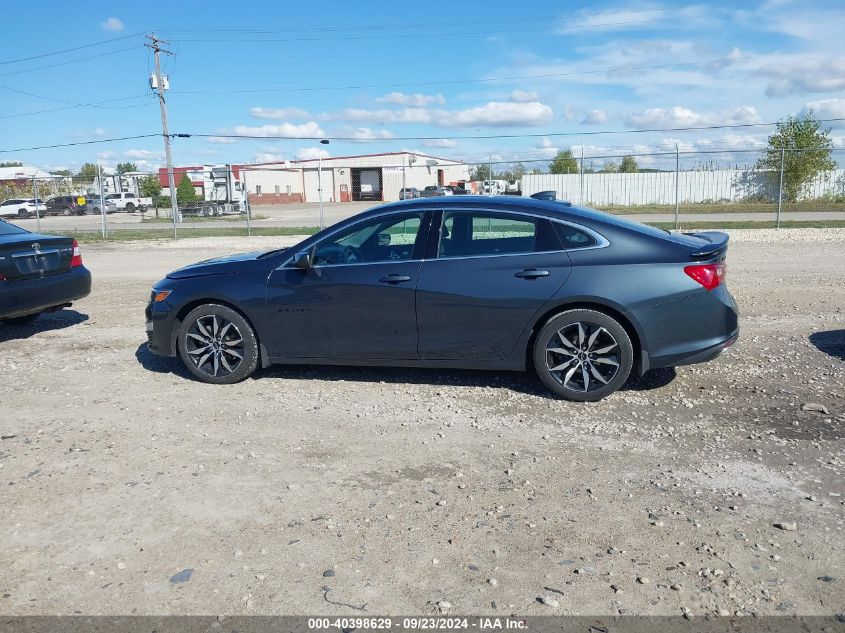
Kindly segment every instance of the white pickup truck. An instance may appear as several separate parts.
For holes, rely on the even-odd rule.
[[[134,193],[126,192],[111,193],[104,196],[105,200],[113,202],[116,206],[118,211],[123,211],[130,213],[138,210],[143,211],[152,206],[152,202],[151,198],[144,198],[136,196]]]

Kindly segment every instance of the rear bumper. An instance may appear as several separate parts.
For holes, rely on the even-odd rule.
[[[91,273],[83,266],[77,266],[63,273],[32,279],[16,281],[0,281],[0,318],[11,318],[41,312],[54,307],[66,305],[90,295],[91,285]]]
[[[633,315],[642,328],[642,355],[640,365],[641,374],[651,369],[707,362],[715,358],[736,341],[739,335],[738,310],[735,301],[723,284],[712,291],[702,291],[676,300],[635,311]]]

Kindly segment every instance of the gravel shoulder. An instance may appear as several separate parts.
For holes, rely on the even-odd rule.
[[[91,245],[82,253],[95,278],[93,294],[69,310],[42,317],[33,327],[0,329],[0,371],[5,387],[0,435],[0,473],[3,538],[0,542],[0,614],[364,614],[438,613],[448,601],[454,614],[690,614],[825,615],[841,612],[845,599],[843,456],[845,452],[845,230],[731,231],[728,283],[742,310],[740,341],[714,363],[655,373],[600,403],[578,404],[552,399],[530,375],[460,371],[275,366],[238,385],[217,387],[194,382],[175,360],[152,357],[145,349],[143,310],[151,285],[170,269],[227,252],[291,246],[297,238],[220,238]]]

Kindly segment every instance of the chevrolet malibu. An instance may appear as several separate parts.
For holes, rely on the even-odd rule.
[[[442,197],[402,201],[377,207],[320,232],[292,248],[236,255],[204,261],[172,272],[153,287],[146,313],[149,348],[155,354],[180,357],[187,369],[201,381],[220,384],[236,382],[271,364],[334,364],[518,370],[533,369],[545,385],[558,396],[577,401],[596,401],[621,388],[633,372],[639,375],[656,368],[704,362],[715,358],[738,338],[738,311],[724,280],[728,235],[716,232],[674,234],[565,202],[509,197]]]

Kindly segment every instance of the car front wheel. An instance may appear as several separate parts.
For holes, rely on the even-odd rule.
[[[553,316],[542,328],[536,336],[533,352],[535,370],[542,381],[551,391],[567,399],[577,401],[597,401],[619,389],[627,381],[633,366],[633,347],[629,336],[619,322],[605,313],[588,309],[571,309]]]
[[[217,304],[205,304],[194,309],[184,318],[178,334],[178,346],[181,359],[190,372],[201,381],[216,384],[232,384],[243,380],[253,373],[257,367],[259,355],[258,343],[254,330],[242,315],[229,307]]]

